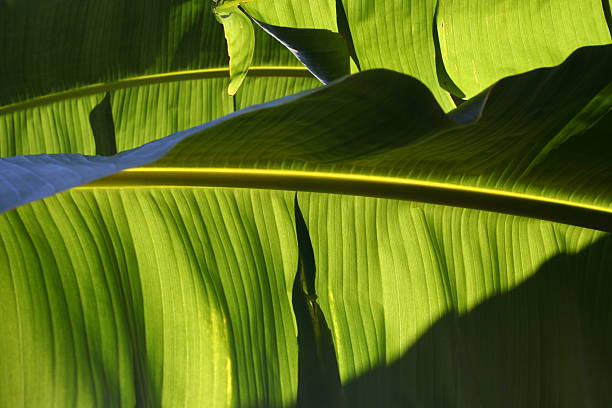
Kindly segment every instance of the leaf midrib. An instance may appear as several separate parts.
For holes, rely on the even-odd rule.
[[[221,168],[155,167],[151,166],[129,169],[76,188],[82,190],[108,189],[230,187],[301,191],[356,195],[445,205],[504,213],[557,222],[612,232],[612,208],[523,193],[439,182],[397,177],[290,170],[232,168]]]
[[[163,83],[212,78],[229,78],[229,67],[220,67],[195,70],[187,70],[140,76],[125,78],[117,81],[93,84],[54,93],[39,96],[0,107],[0,115],[18,111],[65,100],[132,87]],[[311,73],[303,66],[254,66],[249,68],[249,76],[254,77],[312,77]]]

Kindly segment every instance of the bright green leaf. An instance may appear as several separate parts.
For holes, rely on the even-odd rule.
[[[296,331],[291,304],[291,292],[298,259],[293,213],[293,193],[228,190],[145,189],[66,193],[0,216],[0,296],[4,322],[0,327],[0,406],[280,406],[295,400],[297,389],[297,354]]]
[[[477,4],[468,0],[440,2],[436,24],[436,2],[345,2],[348,24],[362,68],[382,66],[411,74],[418,79],[387,71],[367,71],[325,87],[255,107],[204,126],[159,161],[0,215],[0,354],[0,406],[298,406],[308,399],[299,391],[327,376],[304,378],[305,360],[320,368],[337,361],[343,396],[332,380],[323,395],[351,406],[604,406],[610,401],[612,320],[612,242],[609,234],[557,222],[612,231],[612,123],[611,46],[582,49],[561,66],[500,80],[492,89],[445,116],[453,106],[444,88],[472,95],[507,74],[556,63],[582,44],[604,43],[599,6],[581,0],[563,10],[548,2]],[[112,152],[112,136],[121,151],[248,106],[316,86],[279,46],[257,31],[251,78],[234,98],[226,95],[228,76],[226,47],[207,1],[107,3],[94,6],[67,0],[59,8],[55,2],[0,2],[0,126],[0,154],[68,152]],[[243,6],[258,19],[283,26],[338,30],[333,1],[256,0]],[[29,156],[3,160],[2,189],[32,188],[36,173],[27,174]],[[299,190],[297,201],[306,220],[307,231],[295,223],[294,192],[219,189],[213,186]],[[492,38],[510,44],[511,58],[490,61],[486,42]],[[298,317],[295,299],[301,271],[309,270],[309,287],[300,292],[310,319]],[[442,30],[453,7],[462,26],[457,35]],[[520,32],[504,21],[526,21],[533,16],[548,17],[549,24],[524,23]],[[473,76],[460,59],[473,58],[489,79]],[[26,172],[17,185],[7,177],[18,160]],[[538,49],[516,44],[524,33],[533,33]],[[303,341],[306,320],[319,340],[312,346]],[[87,163],[114,158],[83,158],[73,173],[87,173]],[[42,180],[44,196],[66,180]],[[70,171],[66,156],[40,156],[38,161],[55,159]],[[494,10],[496,25],[481,19],[482,10]],[[312,241],[312,257],[307,256],[303,241]],[[581,29],[568,29],[573,21],[582,23]],[[306,191],[353,194],[339,196]]]
[[[581,46],[608,44],[611,40],[601,0],[576,0],[562,1],[540,0],[511,0],[484,2],[477,0],[449,0],[440,2],[436,23],[444,65],[453,81],[470,98],[501,78],[541,67],[558,65],[573,51]]]
[[[255,18],[266,23],[284,27],[301,28],[314,28],[325,29],[337,32],[338,29],[336,20],[335,5],[335,0],[314,0],[298,3],[294,0],[254,0],[242,4],[246,11]]]

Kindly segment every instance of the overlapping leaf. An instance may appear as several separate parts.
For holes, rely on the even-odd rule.
[[[391,177],[532,195],[549,200],[567,200],[583,206],[586,212],[575,220],[561,209],[549,208],[550,216],[558,216],[566,222],[578,224],[591,205],[611,208],[609,154],[610,102],[609,55],[611,47],[583,49],[558,68],[540,70],[501,81],[489,94],[480,119],[467,126],[455,121],[460,112],[445,116],[425,87],[414,79],[387,71],[366,72],[298,97],[279,102],[273,109],[256,109],[239,115],[184,141],[151,168],[126,175],[128,182],[137,185],[166,168],[184,168],[188,183],[197,182],[198,173],[207,183],[216,176],[197,169],[202,167],[296,171],[308,171],[327,174],[311,184],[309,188],[342,188],[344,192],[359,193],[365,186],[340,180],[331,187],[323,181],[325,177],[341,179],[338,174]],[[429,196],[425,188],[400,193],[398,186],[393,193],[397,197],[469,205],[469,199],[451,200],[457,192],[435,197]],[[525,205],[485,199],[479,203],[480,208],[517,211],[527,215],[538,211],[534,202]],[[163,183],[181,183],[181,174],[170,174]],[[288,188],[300,188],[300,180],[287,183]],[[602,214],[602,227],[609,228],[606,216]],[[573,85],[563,87],[570,77]]]
[[[285,27],[271,25],[254,19],[253,21],[265,31],[276,39],[295,55],[297,59],[305,65],[317,79],[326,84],[350,74],[350,56],[346,41],[341,34],[329,30],[319,29],[301,29],[297,30]]]
[[[264,171],[264,180],[258,184],[265,187],[265,170],[278,170],[276,181],[291,189],[304,189],[296,172],[309,171],[315,180],[309,185],[310,189],[340,189],[345,192],[358,193],[364,188],[380,189],[374,194],[477,207],[549,218],[607,229],[609,222],[606,212],[611,204],[609,159],[610,83],[608,76],[611,46],[583,49],[558,68],[536,71],[502,81],[488,94],[481,119],[466,126],[457,121],[461,112],[446,116],[423,85],[412,78],[388,71],[368,71],[316,90],[243,111],[202,127],[171,136],[170,141],[191,134],[151,167],[118,176],[100,185],[208,184],[218,178],[217,184],[234,183],[258,186],[255,175],[253,184],[237,175],[232,183],[232,171],[218,173],[217,168],[242,169],[235,174],[247,174],[249,169]],[[387,192],[376,184],[367,188],[367,176],[388,176],[396,179],[395,191]],[[523,204],[513,201],[518,193],[537,198]],[[582,80],[565,87],[559,86],[582,72]],[[419,180],[412,188],[398,186],[403,180]],[[565,200],[576,204],[572,210],[555,200]],[[539,199],[549,202],[541,209],[537,203]],[[464,196],[472,192],[477,204]],[[350,175],[361,175],[361,179],[350,179]],[[504,197],[494,198],[496,190]],[[143,153],[152,148],[144,146]]]

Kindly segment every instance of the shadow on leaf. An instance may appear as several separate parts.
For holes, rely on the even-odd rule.
[[[447,314],[436,323],[395,362],[374,369],[346,384],[343,391],[348,406],[429,407],[607,407],[612,400],[612,293],[612,236],[607,236],[576,254],[560,254],[542,265],[536,274],[512,290],[485,301],[464,315]]]

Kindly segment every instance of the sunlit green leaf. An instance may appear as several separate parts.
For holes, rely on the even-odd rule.
[[[541,67],[558,65],[575,49],[583,46],[607,44],[612,41],[600,0],[553,1],[539,0],[512,0],[485,2],[474,0],[440,1],[436,22],[444,64],[450,76],[459,88],[470,98],[503,77]]]
[[[297,353],[296,332],[291,305],[291,291],[297,263],[292,193],[221,190],[149,189],[67,193],[0,216],[0,290],[4,322],[0,327],[0,406],[279,406],[294,400],[297,390]]]
[[[316,28],[325,29],[337,32],[337,25],[335,13],[335,0],[316,0],[305,2],[296,3],[295,0],[253,0],[242,5],[253,17],[266,23],[284,27],[303,28]]]
[[[273,0],[89,2],[85,1],[0,1],[0,244],[0,406],[155,407],[298,406],[537,407],[605,407],[612,399],[612,237],[612,45],[581,48],[560,65],[550,68],[584,45],[610,43],[609,1],[471,1]],[[295,54],[314,50],[312,63],[332,68],[330,80],[346,74],[347,52],[363,71],[322,87],[282,46],[248,20],[242,9],[262,22],[278,26],[276,38],[297,37]],[[322,34],[336,43],[310,44]],[[215,22],[215,11],[227,30]]]

